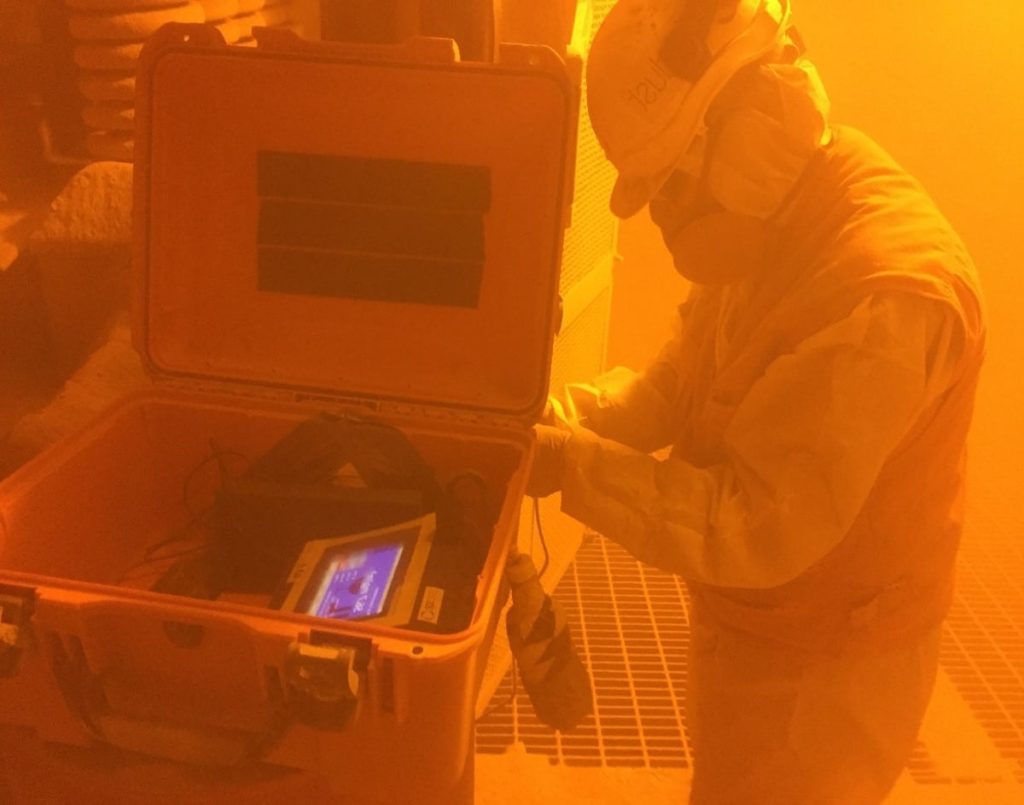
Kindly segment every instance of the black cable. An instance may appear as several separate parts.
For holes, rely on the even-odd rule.
[[[544,560],[541,567],[538,572],[538,578],[542,578],[550,563],[550,555],[544,534],[540,515],[539,498],[535,497],[533,499],[534,520],[538,533],[544,555]]]
[[[209,443],[211,451],[210,455],[205,458],[189,471],[184,481],[182,493],[184,508],[194,521],[208,514],[209,509],[197,513],[193,511],[189,497],[190,486],[200,471],[211,463],[216,462],[221,474],[221,482],[222,486],[228,476],[228,470],[224,458],[230,456],[242,459],[247,466],[252,464],[251,459],[243,453],[232,450],[223,450],[218,447],[212,438]]]
[[[149,564],[162,563],[161,567],[170,560],[181,559],[202,553],[208,548],[204,541],[190,548],[184,548],[178,552],[160,556],[155,555],[161,550],[169,545],[180,542],[187,542],[194,531],[208,525],[208,519],[213,512],[214,507],[210,506],[201,511],[193,511],[190,499],[190,486],[201,470],[215,461],[220,471],[222,486],[225,481],[229,471],[224,458],[228,456],[242,459],[248,465],[252,463],[249,457],[238,451],[220,449],[214,440],[209,439],[211,453],[192,468],[187,474],[182,486],[182,502],[189,519],[181,529],[173,532],[167,537],[147,547],[141,559],[133,564],[122,573],[118,584],[147,578],[151,575],[160,575],[161,570],[138,574],[139,570]]]

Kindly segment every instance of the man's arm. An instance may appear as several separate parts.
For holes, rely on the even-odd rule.
[[[565,446],[562,509],[587,525],[617,541],[641,560],[694,580],[722,586],[771,587],[790,581],[839,543],[857,516],[884,463],[925,409],[952,384],[959,354],[958,318],[941,303],[905,296],[866,299],[850,316],[804,342],[796,352],[777,358],[737,408],[725,433],[723,462],[700,468],[676,458],[658,460],[582,429],[575,429]]]

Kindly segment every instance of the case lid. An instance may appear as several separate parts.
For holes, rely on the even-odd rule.
[[[166,26],[140,62],[135,175],[135,341],[155,375],[201,385],[212,380],[341,397],[364,397],[464,409],[533,421],[545,403],[557,306],[557,279],[566,209],[574,96],[564,66],[552,52],[535,50],[522,65],[366,59],[365,52],[318,54],[222,46],[201,26]]]

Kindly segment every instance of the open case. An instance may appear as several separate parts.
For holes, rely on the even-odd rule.
[[[576,93],[562,61],[546,48],[507,46],[497,64],[461,63],[449,40],[417,40],[391,48],[338,47],[265,32],[258,49],[229,48],[205,26],[170,25],[161,30],[143,53],[137,91],[133,337],[155,382],[152,391],[123,400],[90,427],[42,454],[0,484],[0,723],[47,742],[109,753],[110,747],[190,765],[290,768],[319,778],[340,802],[455,802],[471,790],[474,699],[497,616],[504,561],[513,539],[532,446],[530,427],[545,403],[552,339],[558,320],[557,274],[567,210]],[[247,595],[193,595],[147,583],[137,572],[187,528],[197,510],[215,505],[233,461],[263,456],[297,427],[326,414],[329,421],[377,423],[398,429],[443,487],[470,473],[489,492],[493,515],[473,578],[465,621],[453,629],[409,628],[408,612],[429,623],[437,601],[406,600],[404,617],[341,620]],[[299,561],[287,579],[301,578]]]

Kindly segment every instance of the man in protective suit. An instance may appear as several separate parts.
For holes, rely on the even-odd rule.
[[[677,335],[641,375],[617,368],[587,385],[570,386],[537,433],[537,454],[528,491],[539,496],[562,490],[562,510],[617,542],[640,560],[684,577],[692,600],[688,718],[695,746],[693,803],[868,803],[885,798],[912,749],[936,676],[941,621],[951,601],[955,557],[962,524],[965,444],[985,342],[977,275],[964,246],[919,184],[861,132],[828,124],[828,98],[791,25],[788,0],[619,0],[593,41],[588,64],[588,107],[598,140],[619,172],[610,207],[623,219],[648,206],[679,271],[695,284],[680,313]]]

